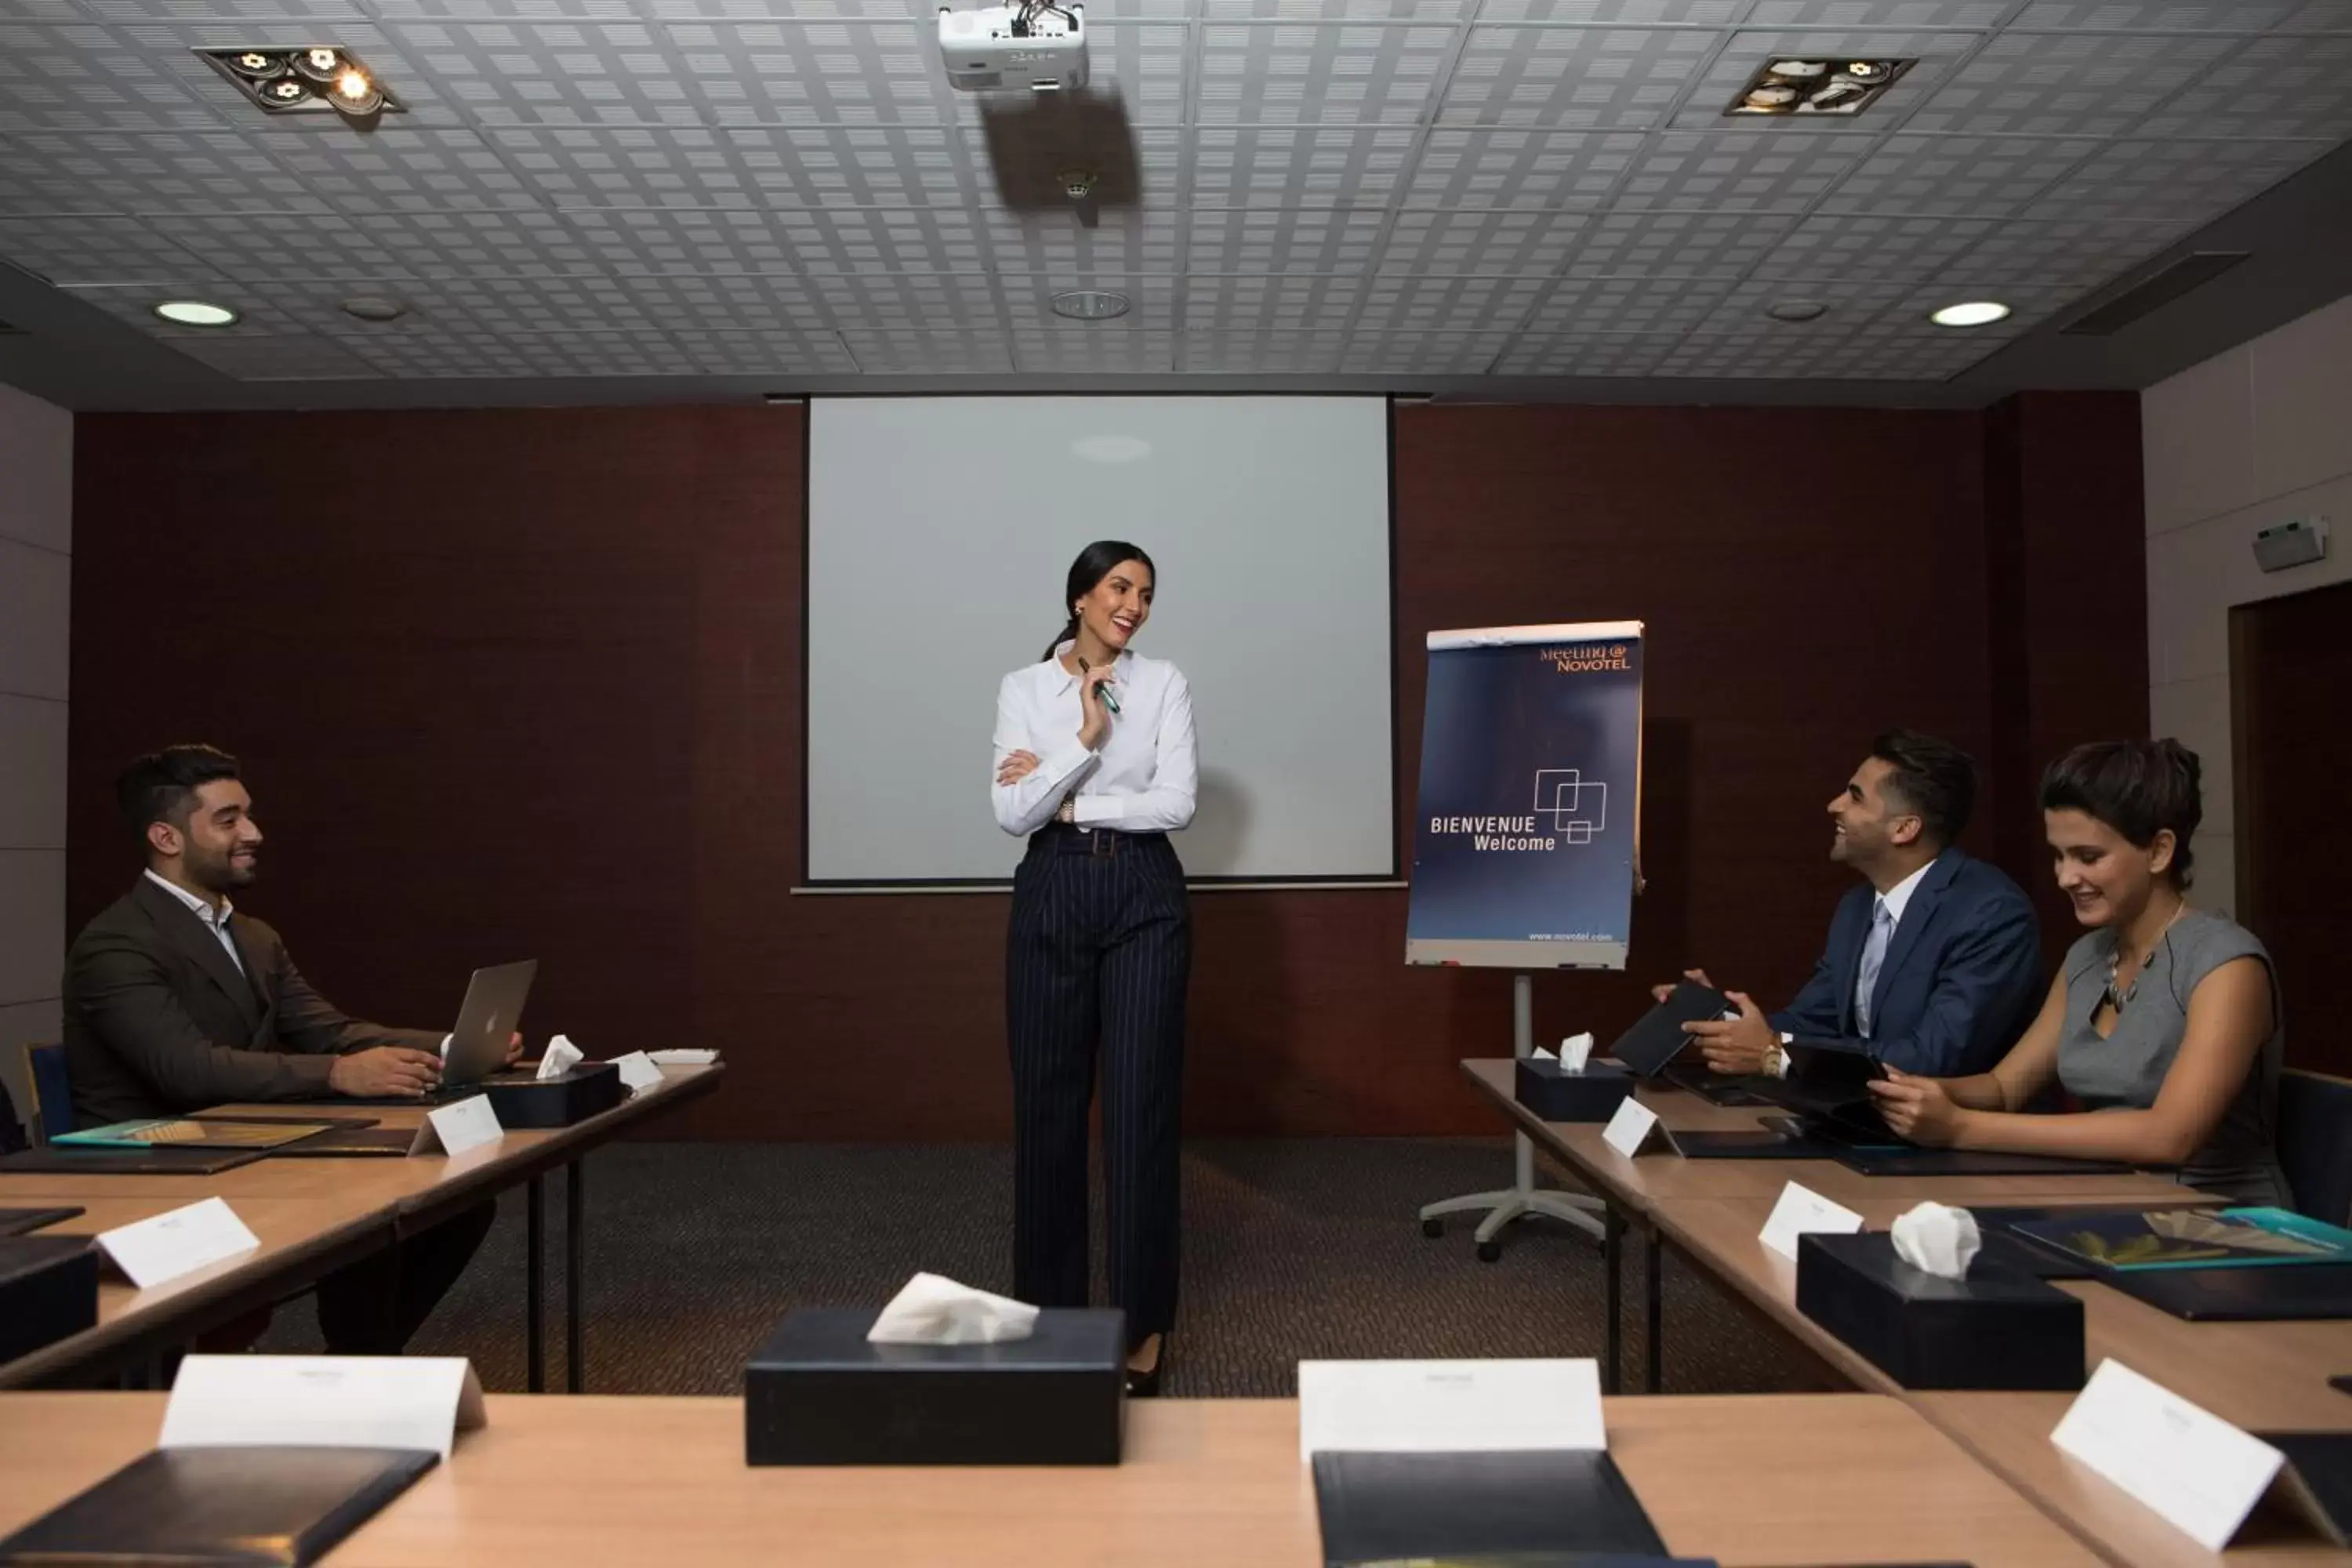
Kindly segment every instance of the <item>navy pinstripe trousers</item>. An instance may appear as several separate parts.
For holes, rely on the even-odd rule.
[[[1191,930],[1182,868],[1165,835],[1090,834],[1056,824],[1034,834],[1016,875],[1007,944],[1007,1017],[1014,1094],[1014,1295],[1024,1301],[1049,1307],[1084,1307],[1089,1295],[1088,1113],[1101,1047],[1109,1298],[1125,1311],[1130,1345],[1173,1327],[1179,1262],[1181,1098]]]

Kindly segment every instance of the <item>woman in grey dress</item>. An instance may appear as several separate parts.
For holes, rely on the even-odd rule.
[[[2275,1152],[2275,1100],[2284,1048],[2283,1006],[2271,960],[2259,941],[2224,916],[2189,906],[2192,836],[2202,814],[2197,755],[2169,740],[2091,743],[2073,750],[2045,773],[2041,799],[2058,881],[2087,932],[2072,946],[2035,1021],[1991,1072],[1960,1079],[1927,1079],[1893,1071],[1871,1089],[1895,1131],[1920,1143],[2118,1161],[2176,1171],[2183,1183],[2252,1205],[2292,1203]],[[2075,1114],[2033,1114],[2023,1110],[2054,1079],[2086,1110]]]

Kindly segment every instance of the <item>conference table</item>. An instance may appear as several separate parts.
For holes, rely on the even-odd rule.
[[[1960,1206],[2081,1203],[2212,1204],[2220,1200],[2150,1174],[1979,1177],[1866,1177],[1830,1161],[1683,1159],[1665,1152],[1626,1158],[1601,1142],[1598,1125],[1546,1123],[1516,1102],[1511,1061],[1465,1060],[1465,1075],[1609,1205],[1611,1243],[1635,1221],[1648,1233],[1649,1388],[1660,1384],[1658,1266],[1668,1244],[1787,1338],[1851,1384],[1898,1399],[2110,1561],[2134,1568],[2203,1568],[2210,1563],[2350,1564],[2352,1556],[2317,1541],[2308,1526],[2257,1512],[2250,1542],[2221,1555],[2209,1552],[2049,1441],[2073,1394],[1908,1390],[1796,1309],[1796,1264],[1763,1245],[1759,1237],[1784,1184],[1793,1179],[1863,1215],[1866,1229],[1881,1230],[1923,1197]],[[2053,1281],[2084,1301],[2086,1367],[2112,1357],[2231,1424],[2253,1432],[2352,1430],[2352,1399],[2328,1385],[2330,1374],[2352,1372],[2352,1321],[2190,1322],[2097,1282]],[[1772,1111],[1716,1105],[1681,1089],[1643,1087],[1642,1100],[1675,1129],[1742,1130]],[[1617,1354],[1617,1267],[1612,1260],[1607,1376]]]
[[[526,1318],[528,1384],[534,1393],[545,1385],[544,1178],[560,1166],[566,1175],[566,1386],[576,1394],[584,1384],[584,1155],[656,1115],[717,1089],[724,1066],[664,1067],[662,1078],[605,1111],[561,1129],[508,1131],[498,1142],[457,1155],[270,1157],[208,1175],[0,1171],[0,1208],[81,1207],[87,1213],[37,1231],[38,1236],[90,1236],[210,1197],[223,1198],[260,1240],[258,1248],[143,1290],[110,1272],[101,1279],[97,1326],[0,1366],[0,1388],[24,1387],[141,1366],[210,1329],[283,1300],[333,1271],[520,1184],[527,1188]],[[330,1103],[297,1108],[282,1104],[222,1107],[218,1111],[281,1117],[313,1110],[322,1119],[364,1115],[382,1127],[414,1131],[430,1108],[373,1104],[344,1108]]]
[[[1627,1157],[1604,1142],[1602,1124],[1548,1122],[1517,1100],[1513,1060],[1472,1058],[1460,1063],[1467,1081],[1570,1171],[1604,1205],[1603,1251],[1607,1286],[1603,1383],[1612,1392],[1622,1385],[1623,1235],[1629,1226],[1639,1225],[1645,1243],[1645,1390],[1656,1394],[1663,1385],[1662,1252],[1668,1239],[1677,1240],[1699,1265],[1718,1273],[1712,1257],[1690,1249],[1670,1216],[1690,1203],[1744,1203],[1762,1206],[1743,1239],[1710,1227],[1709,1239],[1750,1244],[1724,1255],[1744,1261],[1749,1249],[1778,1260],[1754,1239],[1786,1184],[1792,1181],[1851,1209],[1901,1211],[1927,1199],[1959,1205],[2045,1205],[2073,1203],[2211,1204],[2218,1201],[2163,1177],[2141,1173],[1985,1176],[1864,1175],[1832,1160],[1682,1158],[1666,1152]],[[1643,1083],[1636,1096],[1674,1131],[1751,1131],[1779,1110],[1715,1104],[1685,1089]],[[1867,1387],[1873,1383],[1855,1374],[1864,1363],[1827,1336],[1801,1331],[1795,1335],[1803,1348],[1820,1354],[1826,1341],[1837,1353],[1823,1356],[1835,1370]],[[1789,1329],[1788,1315],[1767,1311],[1775,1323]]]
[[[1124,1463],[1097,1468],[751,1468],[745,1466],[743,1405],[734,1398],[490,1395],[487,1428],[459,1436],[453,1456],[331,1553],[332,1568],[486,1565],[565,1568],[666,1561],[841,1565],[958,1563],[964,1568],[1319,1568],[1322,1559],[1311,1474],[1300,1460],[1297,1402],[1283,1400],[1163,1400],[1129,1405]],[[2100,1560],[1901,1401],[1857,1394],[1612,1399],[1603,1402],[1609,1449],[1670,1550],[1741,1568],[1794,1564],[1971,1563],[1977,1568],[2086,1568]],[[160,1429],[163,1400],[154,1394],[0,1394],[0,1535],[5,1535],[148,1450]]]

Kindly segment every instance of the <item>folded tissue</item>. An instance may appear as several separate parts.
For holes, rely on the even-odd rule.
[[[539,1080],[550,1080],[561,1078],[584,1058],[584,1053],[569,1040],[567,1036],[559,1034],[552,1037],[542,1054],[536,1076]]]
[[[1967,1210],[1926,1200],[1895,1219],[1890,1230],[1895,1252],[1906,1263],[1931,1275],[1947,1279],[1963,1279],[1982,1242],[1975,1216]]]
[[[1033,1333],[1039,1313],[1039,1308],[965,1286],[932,1273],[917,1273],[883,1310],[866,1336],[870,1342],[954,1345],[1004,1342],[1026,1339]]]

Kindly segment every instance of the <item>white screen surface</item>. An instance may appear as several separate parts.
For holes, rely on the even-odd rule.
[[[1125,539],[1150,553],[1159,570],[1155,606],[1134,650],[1176,663],[1192,685],[1202,778],[1195,823],[1174,841],[1192,876],[1255,879],[1385,877],[1394,874],[1388,410],[1377,397],[1003,397],[813,399],[809,409],[808,879],[813,882],[938,882],[1009,878],[1024,847],[997,827],[989,799],[996,690],[1004,673],[1038,660],[1066,616],[1062,591],[1071,562],[1094,539]]]

